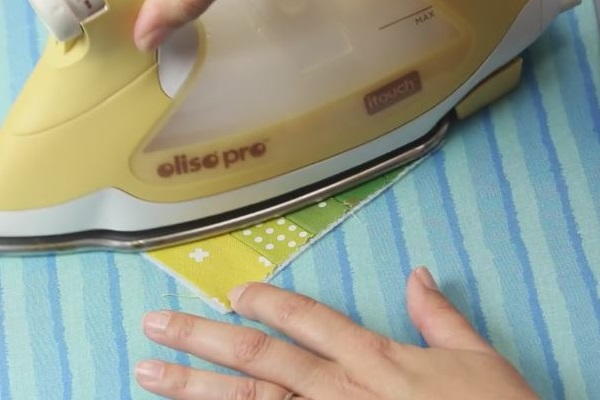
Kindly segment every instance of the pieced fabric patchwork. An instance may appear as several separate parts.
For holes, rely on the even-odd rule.
[[[399,179],[415,164],[396,170],[334,197],[320,201],[296,212],[220,236],[187,244],[145,253],[148,259],[186,286],[200,298],[216,309],[222,312],[230,311],[230,304],[227,298],[227,293],[237,286],[248,282],[267,281],[276,273],[282,269],[306,247],[340,223],[349,215]]]
[[[204,300],[223,311],[229,309],[230,305],[225,295],[234,287],[250,281],[261,281],[274,272],[277,265],[231,235],[223,235],[217,237],[180,246],[147,253],[148,257],[161,268],[181,281],[193,291],[197,292]]]

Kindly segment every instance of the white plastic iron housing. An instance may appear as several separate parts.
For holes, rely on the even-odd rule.
[[[66,41],[81,35],[82,31],[81,23],[94,16],[105,9],[106,5],[104,0],[30,0],[30,3],[36,11],[41,20],[43,21],[51,33],[60,41]]]

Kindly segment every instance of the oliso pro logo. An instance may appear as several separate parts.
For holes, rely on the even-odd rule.
[[[199,156],[182,154],[174,156],[172,160],[159,165],[157,169],[157,174],[163,178],[171,178],[177,176],[186,175],[219,168],[229,169],[235,166],[250,160],[263,157],[267,152],[267,147],[265,142],[258,142],[251,145],[227,150],[221,152],[217,151]]]
[[[364,100],[367,111],[370,116],[380,112],[389,107],[421,91],[422,85],[420,75],[416,70],[410,73],[365,96]]]

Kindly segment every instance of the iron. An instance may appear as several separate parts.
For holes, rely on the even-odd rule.
[[[459,0],[379,0],[376,5],[366,0],[218,0],[199,21],[179,29],[156,52],[142,53],[133,44],[133,23],[143,0],[29,0],[51,33],[47,47],[4,123],[0,137],[0,251],[5,254],[100,249],[137,250],[167,246],[229,231],[311,204],[427,154],[442,141],[452,118],[465,118],[518,85],[521,63],[518,55],[534,42],[558,14],[580,3],[576,0],[509,0],[497,1]]]

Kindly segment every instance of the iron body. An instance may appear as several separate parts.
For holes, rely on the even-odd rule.
[[[452,116],[466,117],[516,86],[520,70],[519,53],[536,40],[559,13],[579,3],[575,0],[518,0],[482,2],[475,0],[439,0],[382,1],[377,8],[365,0],[312,1],[308,0],[218,0],[199,22],[181,29],[155,53],[145,54],[136,50],[131,40],[133,20],[142,0],[94,0],[88,10],[69,0],[31,0],[52,34],[45,52],[5,122],[0,135],[0,192],[7,194],[0,199],[0,254],[108,249],[128,251],[168,246],[229,231],[298,209],[426,155],[444,139]]]

